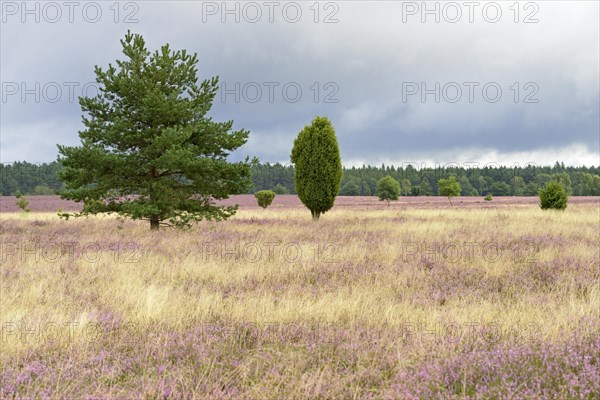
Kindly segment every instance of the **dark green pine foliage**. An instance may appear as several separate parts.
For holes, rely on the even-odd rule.
[[[305,126],[299,133],[295,140],[291,155],[291,160],[295,165],[294,174],[296,191],[301,201],[311,212],[314,221],[318,220],[321,215],[332,208],[336,197],[339,191],[342,174],[342,166],[338,144],[334,129],[328,118],[317,116],[310,125]]]
[[[59,160],[64,168],[58,176],[66,185],[60,197],[84,203],[82,213],[61,215],[66,218],[108,212],[118,213],[120,217],[150,221],[151,230],[163,225],[185,227],[203,219],[222,220],[234,214],[238,206],[216,206],[213,200],[226,199],[229,194],[246,193],[251,184],[250,161],[228,163],[227,156],[247,141],[249,132],[244,130],[232,131],[233,121],[215,122],[207,115],[218,89],[218,77],[197,83],[197,55],[188,55],[185,50],[171,51],[168,44],[152,54],[147,50],[143,37],[128,33],[121,42],[126,60],[117,62],[117,68],[110,64],[107,70],[95,66],[96,81],[99,85],[99,94],[95,97],[79,99],[82,111],[89,115],[82,118],[86,129],[80,132],[81,147],[59,146]]]

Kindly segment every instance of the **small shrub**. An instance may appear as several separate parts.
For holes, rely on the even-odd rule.
[[[484,197],[484,200],[488,201],[492,201],[492,196],[488,194],[488,195]]]
[[[539,191],[540,205],[541,209],[553,209],[562,210],[566,209],[568,200],[568,196],[566,191],[562,185],[557,181],[552,181],[548,183],[547,182],[546,186]]]
[[[270,190],[263,190],[256,192],[254,195],[257,200],[258,205],[263,208],[267,208],[270,204],[271,205],[276,195],[276,193]]]
[[[29,205],[29,201],[23,196],[19,193],[16,197],[17,199],[15,204],[19,207],[22,211],[27,213],[30,212]]]

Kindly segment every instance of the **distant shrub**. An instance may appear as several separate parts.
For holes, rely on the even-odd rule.
[[[390,201],[398,200],[401,190],[399,182],[391,176],[386,176],[377,181],[377,195],[380,201],[387,201],[389,207]]]
[[[286,187],[278,183],[272,190],[274,193],[278,195],[281,194],[281,195],[290,194],[290,190]]]
[[[492,201],[492,196],[488,194],[488,195],[484,197],[484,200],[488,201]]]
[[[566,191],[564,187],[557,181],[552,181],[547,183],[544,188],[540,189],[539,193],[540,203],[540,207],[543,209],[555,209],[562,210],[566,209],[568,200],[568,196]]]
[[[271,205],[276,195],[277,194],[273,191],[269,190],[263,190],[256,192],[254,195],[257,200],[258,205],[263,208],[267,208],[270,204]]]
[[[23,196],[19,193],[16,197],[17,199],[15,204],[23,211],[27,213],[28,212],[30,212],[29,205],[29,201]]]

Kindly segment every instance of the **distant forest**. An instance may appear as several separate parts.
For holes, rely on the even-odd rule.
[[[558,179],[572,196],[600,196],[600,167],[565,167],[563,163],[557,163],[553,166],[544,166],[509,167],[505,166],[470,168],[461,167],[441,168],[421,168],[417,169],[410,165],[403,168],[385,165],[344,168],[339,195],[354,196],[366,196],[375,195],[377,181],[388,174],[399,181],[401,186],[401,196],[438,195],[437,181],[454,174],[462,187],[461,196],[535,196],[540,188],[553,179]],[[57,178],[57,172],[61,167],[58,162],[36,164],[24,162],[16,162],[9,164],[0,164],[0,191],[3,196],[12,196],[20,193],[24,195],[47,195],[54,194],[62,188],[62,184]],[[252,169],[253,188],[250,193],[269,188],[279,194],[295,194],[293,165],[276,164],[256,164]]]

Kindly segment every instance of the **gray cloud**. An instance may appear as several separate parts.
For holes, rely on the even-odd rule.
[[[295,4],[280,2],[271,22],[264,2],[256,2],[263,15],[257,23],[250,23],[257,8],[239,3],[240,22],[235,24],[234,15],[207,15],[214,5],[221,7],[221,2],[172,2],[160,1],[121,3],[118,17],[111,3],[98,3],[103,13],[98,23],[87,22],[81,13],[74,12],[74,23],[69,23],[66,8],[59,22],[47,23],[40,4],[40,23],[36,23],[30,14],[23,24],[20,12],[12,16],[5,4],[13,3],[21,8],[21,2],[2,2],[1,49],[2,107],[0,153],[3,162],[16,160],[49,161],[56,158],[56,143],[77,144],[81,113],[77,101],[69,101],[69,82],[77,83],[73,93],[81,96],[83,85],[94,81],[93,65],[105,66],[122,57],[119,41],[128,29],[144,35],[150,48],[155,49],[168,41],[172,48],[198,52],[200,77],[219,75],[227,94],[218,96],[211,111],[216,120],[234,119],[236,128],[250,129],[252,139],[233,156],[257,155],[264,161],[287,161],[295,134],[316,115],[329,115],[336,128],[345,163],[367,163],[420,161],[467,162],[477,158],[487,162],[511,161],[553,163],[557,158],[575,164],[598,165],[600,123],[598,2],[534,2],[538,9],[520,6],[517,24],[511,2],[497,2],[503,14],[497,23],[487,22],[481,11],[489,2],[482,2],[473,14],[474,23],[468,21],[467,8],[459,1],[463,15],[456,24],[447,21],[455,16],[449,2],[439,2],[440,22],[436,23],[432,15],[403,15],[403,11],[422,2],[319,2],[318,24],[312,3],[298,3],[303,13],[296,24],[285,21],[295,18]],[[48,88],[38,104],[31,93],[21,102],[21,93],[9,96],[6,91],[13,82],[34,89],[36,81]],[[414,84],[432,90],[439,83],[439,103],[432,92],[422,102],[421,93],[407,94]],[[53,84],[63,88],[60,100],[51,102]],[[131,13],[139,22],[127,24],[122,21]],[[473,100],[469,99],[469,82],[475,82]],[[530,13],[539,23],[522,23]],[[497,86],[502,89],[502,97],[493,102]],[[338,23],[322,23],[327,16],[338,19]],[[488,19],[494,16],[494,7],[488,5]],[[88,21],[95,6],[88,6]],[[481,88],[488,85],[488,100]],[[286,4],[288,15],[280,12]],[[427,2],[431,10],[436,2]],[[91,2],[81,2],[81,9]]]

